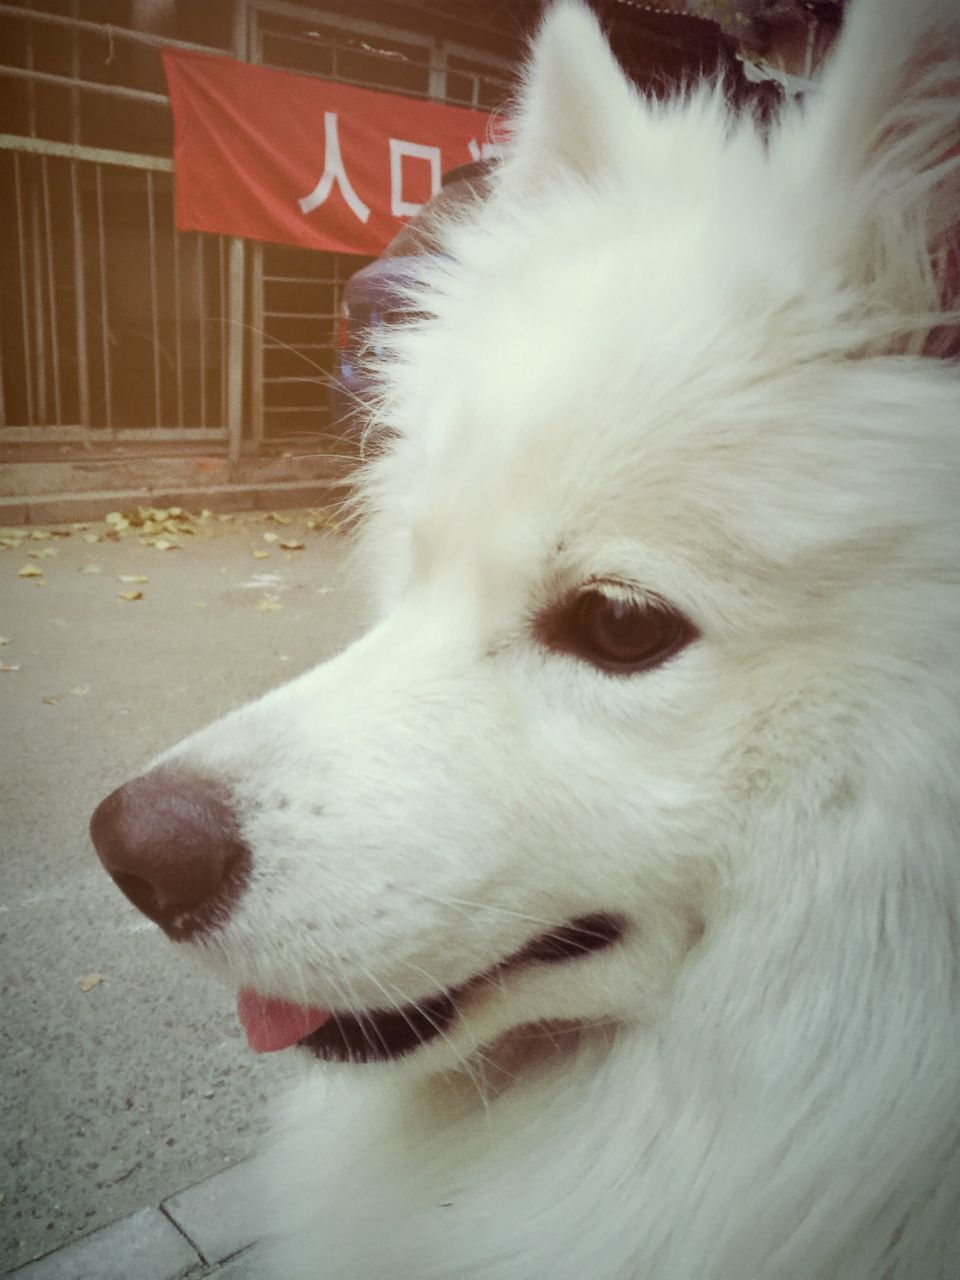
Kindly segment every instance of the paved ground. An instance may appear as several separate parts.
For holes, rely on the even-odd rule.
[[[260,1192],[260,1177],[252,1160],[235,1165],[165,1200],[161,1205],[144,1207],[115,1222],[18,1269],[10,1280],[262,1280],[244,1207]]]
[[[359,611],[343,574],[344,548],[337,535],[308,528],[303,515],[287,512],[279,524],[266,515],[205,520],[195,534],[127,529],[110,541],[103,523],[62,536],[20,538],[0,530],[0,637],[0,682],[0,987],[4,1016],[0,1025],[0,1274],[144,1207],[152,1214],[173,1195],[241,1162],[255,1146],[268,1096],[279,1078],[299,1068],[287,1055],[255,1057],[246,1049],[227,991],[194,967],[118,894],[96,862],[86,831],[89,814],[102,796],[181,735],[340,649],[359,629]],[[141,543],[159,536],[180,546],[165,550]],[[302,550],[281,550],[279,540],[305,542]],[[28,564],[42,571],[42,577],[19,576]],[[146,582],[119,582],[119,575],[148,578]]]

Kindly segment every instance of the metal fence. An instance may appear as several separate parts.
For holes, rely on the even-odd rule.
[[[231,452],[329,428],[327,388],[334,361],[335,329],[343,283],[366,259],[175,231],[173,216],[172,128],[158,49],[166,45],[234,55],[261,64],[353,84],[482,108],[494,108],[505,96],[510,62],[453,42],[283,0],[243,0],[181,7],[198,28],[198,40],[174,39],[106,21],[102,15],[127,8],[116,0],[81,0],[25,0],[0,8],[0,180],[0,442],[58,442],[137,439],[229,442]]]
[[[7,439],[77,441],[98,430],[125,438],[224,439],[226,325],[224,242],[219,238],[176,232],[173,223],[171,161],[49,143],[32,150],[20,140],[0,153],[0,187],[5,193],[5,220],[15,231],[0,248],[4,316],[0,362],[4,433]]]

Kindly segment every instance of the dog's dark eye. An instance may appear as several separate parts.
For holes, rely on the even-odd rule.
[[[609,594],[599,589],[592,588],[580,592],[545,619],[538,628],[540,640],[551,648],[569,653],[609,672],[630,674],[651,668],[667,660],[697,636],[696,629],[684,616],[662,601],[636,598],[621,593]]]

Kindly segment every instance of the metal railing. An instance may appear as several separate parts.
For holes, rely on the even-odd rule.
[[[172,128],[158,50],[169,47],[227,55],[304,74],[485,109],[503,100],[510,63],[450,41],[280,0],[234,0],[232,26],[215,46],[81,18],[81,0],[68,0],[70,13],[51,0],[0,3],[0,107],[7,132],[0,135],[0,221],[13,232],[0,238],[0,443],[152,439],[227,442],[234,458],[245,447],[327,427],[336,324],[344,282],[366,259],[175,231],[173,213]]]

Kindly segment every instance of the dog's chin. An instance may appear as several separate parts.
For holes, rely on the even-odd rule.
[[[455,1024],[469,1014],[469,1006],[510,972],[535,966],[572,962],[616,944],[623,936],[625,925],[622,919],[604,912],[578,918],[532,940],[518,951],[461,984],[412,1003],[389,1009],[372,1009],[361,1012],[335,1010],[322,1027],[299,1040],[298,1045],[324,1062],[356,1064],[390,1063],[408,1059],[426,1047],[448,1043],[455,1034]]]

